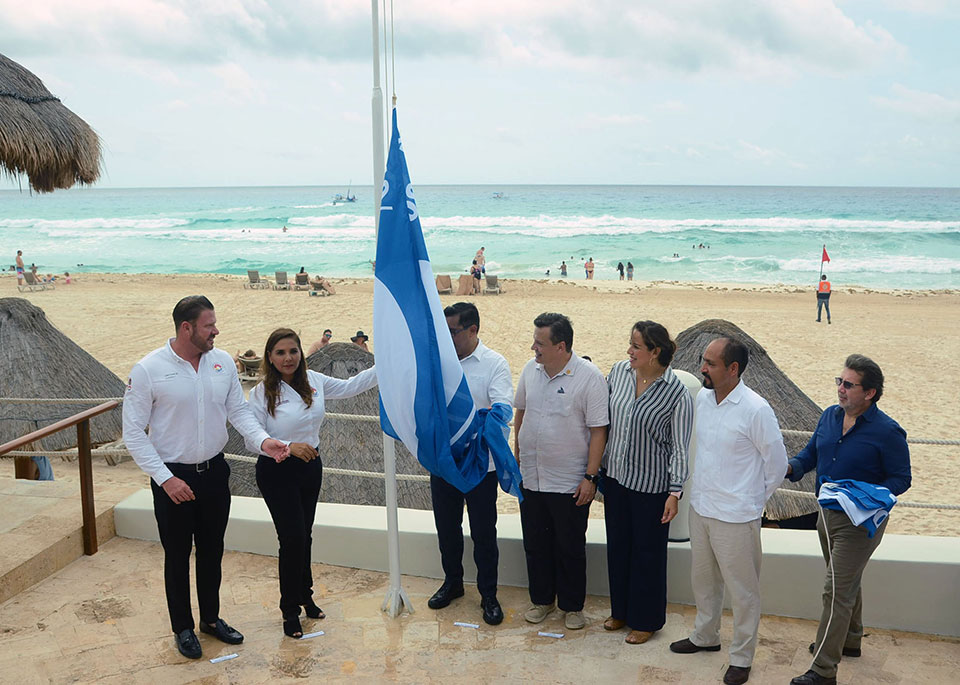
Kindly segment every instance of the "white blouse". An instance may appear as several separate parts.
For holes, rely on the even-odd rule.
[[[269,435],[287,443],[300,442],[315,447],[319,440],[319,431],[325,415],[325,398],[339,399],[353,397],[377,385],[376,367],[371,367],[348,379],[338,379],[307,369],[308,380],[313,394],[313,404],[308,407],[296,391],[282,380],[273,417],[268,412],[263,382],[256,385],[250,392],[248,403],[256,419]],[[256,454],[260,454],[260,444],[255,445],[245,438],[246,448]]]

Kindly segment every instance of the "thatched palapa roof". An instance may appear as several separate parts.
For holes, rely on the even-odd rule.
[[[90,126],[66,107],[46,89],[41,80],[19,64],[0,54],[0,169],[12,176],[26,174],[32,187],[40,193],[72,187],[76,183],[93,184],[100,175],[101,151],[99,138]]]
[[[331,467],[383,473],[382,434],[379,423],[342,420],[327,417],[320,431],[319,452],[325,469]],[[385,502],[384,480],[377,478],[325,474],[319,501],[341,503],[384,506]],[[374,355],[351,343],[331,343],[306,359],[309,369],[337,378],[348,378],[373,365]],[[348,414],[379,415],[379,391],[375,388],[353,398],[326,401],[326,412]],[[429,483],[421,481],[397,481],[399,507],[422,509],[432,509]],[[231,465],[231,492],[238,495],[261,496],[256,484],[254,464],[234,461]],[[428,474],[401,442],[396,442],[396,469],[398,474]],[[249,455],[242,438],[230,425],[228,443],[224,451],[228,453]]]
[[[747,385],[767,400],[776,414],[781,429],[813,431],[823,411],[793,383],[755,340],[731,322],[719,319],[709,319],[701,322],[685,330],[676,337],[677,350],[671,365],[700,377],[701,356],[708,343],[718,337],[736,337],[747,345],[750,360],[742,377]],[[818,509],[815,501],[775,493],[767,503],[766,517],[777,520],[812,513]],[[815,476],[811,471],[798,483],[783,482],[782,488],[814,492]],[[783,436],[789,458],[795,455],[807,444],[807,437]]]
[[[122,396],[125,386],[119,378],[50,323],[41,309],[22,298],[0,298],[0,398],[118,398]],[[0,442],[6,442],[82,411],[92,405],[66,404],[38,404],[0,402]],[[122,430],[121,412],[118,408],[91,420],[91,440],[95,445],[120,439]],[[76,430],[68,429],[45,438],[37,446],[38,452],[64,449],[76,446]]]

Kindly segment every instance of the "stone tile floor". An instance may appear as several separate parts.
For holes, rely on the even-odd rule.
[[[503,624],[493,628],[482,623],[475,589],[442,611],[432,612],[425,603],[438,581],[405,576],[402,583],[417,611],[394,620],[379,611],[387,585],[386,574],[315,564],[317,601],[328,614],[325,620],[304,619],[304,631],[324,630],[324,636],[302,641],[286,638],[281,630],[275,557],[227,552],[223,562],[222,616],[247,636],[242,646],[228,646],[200,633],[205,658],[192,662],[178,655],[170,632],[163,593],[162,549],[155,543],[115,538],[103,544],[98,554],[80,559],[0,605],[0,683],[271,683],[316,680],[418,683],[436,682],[581,683],[588,682],[719,683],[727,664],[725,651],[682,656],[669,653],[668,643],[687,635],[695,618],[692,607],[670,605],[667,627],[644,646],[625,645],[625,632],[607,633],[600,626],[608,611],[607,598],[590,595],[585,610],[590,624],[582,631],[566,631],[558,611],[539,626],[531,626],[521,618],[528,601],[523,588],[501,588],[500,597],[507,616]],[[861,659],[848,659],[841,664],[840,683],[957,683],[960,670],[960,640],[883,630],[868,630]],[[809,667],[807,647],[816,629],[813,622],[764,616],[751,683],[784,683]],[[237,652],[237,658],[212,665],[209,658]],[[562,639],[539,637],[538,630],[565,633]],[[725,618],[722,638],[726,646],[730,635],[730,617]],[[454,626],[455,620],[481,624],[479,629]]]

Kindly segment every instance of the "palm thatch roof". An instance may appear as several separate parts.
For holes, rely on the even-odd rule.
[[[0,298],[0,398],[118,398],[122,396],[125,386],[119,378],[50,323],[41,309],[22,298]],[[6,442],[82,411],[93,405],[38,403],[11,403],[0,400],[0,442]],[[117,409],[91,419],[91,441],[96,445],[120,439],[122,428],[121,411]],[[59,432],[40,441],[37,450],[52,451],[76,446],[76,431],[71,429]]]
[[[39,192],[47,192],[79,184],[93,184],[100,175],[101,151],[99,138],[90,126],[66,107],[46,89],[41,80],[19,64],[0,54],[0,169],[12,176],[26,173],[32,187]]]
[[[325,470],[330,467],[383,473],[382,434],[379,423],[345,420],[326,417],[320,432],[319,451]],[[377,478],[325,474],[319,501],[385,506],[384,480]],[[309,369],[337,378],[348,378],[373,365],[374,355],[351,343],[331,343],[306,359]],[[379,397],[377,389],[372,389],[354,398],[326,401],[326,411],[332,413],[370,415],[379,416]],[[398,505],[405,508],[432,509],[429,483],[421,481],[398,481]],[[254,464],[232,461],[231,492],[238,495],[261,496],[256,484]],[[423,474],[427,473],[403,445],[397,441],[396,462],[397,474]],[[230,426],[226,453],[250,455],[244,445],[242,437]]]
[[[756,341],[733,323],[719,319],[709,319],[701,322],[685,330],[676,337],[677,350],[672,363],[673,368],[683,369],[700,378],[701,356],[708,343],[718,337],[736,337],[745,343],[749,352],[749,361],[742,378],[747,385],[767,400],[777,416],[781,429],[813,431],[823,411],[793,383]],[[766,518],[781,520],[815,512],[817,508],[816,501],[775,493],[766,506]],[[815,475],[811,471],[798,483],[783,482],[781,488],[815,492]],[[789,457],[794,456],[804,447],[808,439],[800,436],[783,436]]]

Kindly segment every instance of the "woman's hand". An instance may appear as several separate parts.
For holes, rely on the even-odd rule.
[[[678,497],[670,495],[668,495],[666,499],[663,515],[661,519],[661,524],[666,524],[673,520],[678,513]]]
[[[317,457],[317,451],[311,446],[305,443],[300,443],[294,442],[289,445],[291,455],[296,457],[308,463]]]

